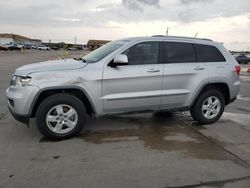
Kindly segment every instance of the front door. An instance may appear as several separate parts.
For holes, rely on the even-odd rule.
[[[115,113],[133,111],[150,110],[154,110],[160,108],[161,93],[161,89],[163,70],[163,64],[159,64],[159,42],[141,42],[127,49],[122,53],[128,56],[128,65],[124,65],[115,67],[111,67],[107,65],[104,67],[103,78],[103,97],[102,97],[104,113]]]

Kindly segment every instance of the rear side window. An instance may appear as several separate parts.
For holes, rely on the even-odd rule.
[[[200,62],[224,62],[226,61],[224,57],[221,53],[216,47],[207,45],[195,44],[194,44],[197,55],[197,61]]]
[[[163,58],[164,63],[180,63],[195,62],[196,60],[196,56],[194,48],[192,44],[191,43],[173,42],[164,42],[163,44],[163,48],[162,52]]]

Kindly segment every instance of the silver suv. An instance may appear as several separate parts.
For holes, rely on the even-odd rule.
[[[232,55],[219,43],[206,39],[163,36],[154,36],[152,37],[144,37],[128,38],[111,42],[99,48],[80,59],[57,60],[38,63],[23,66],[17,69],[12,77],[10,86],[6,92],[10,111],[15,118],[24,123],[28,124],[30,118],[36,117],[36,122],[40,131],[48,138],[61,139],[72,137],[80,132],[85,123],[86,115],[95,116],[100,116],[108,114],[126,113],[148,111],[175,110],[190,110],[192,117],[202,124],[208,124],[217,121],[223,113],[225,105],[235,100],[240,88],[240,83],[239,79],[240,67]]]

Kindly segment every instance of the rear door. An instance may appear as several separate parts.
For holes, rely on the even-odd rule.
[[[115,67],[116,68],[105,65],[103,75],[103,97],[102,97],[104,113],[115,113],[120,112],[133,111],[150,110],[159,109],[160,105],[161,95],[161,90],[163,70],[163,64],[159,64],[159,42],[152,41],[154,42],[141,42],[134,45],[121,53],[128,55],[128,65],[124,65]]]
[[[162,87],[162,91],[161,108],[165,109],[166,108],[176,108],[190,106],[195,94],[196,94],[198,89],[204,84],[208,83],[208,72],[204,66],[204,64],[200,62],[197,62],[196,52],[193,44],[185,42],[171,42],[165,41],[167,42],[163,42],[161,49],[161,60],[164,65],[163,82]]]

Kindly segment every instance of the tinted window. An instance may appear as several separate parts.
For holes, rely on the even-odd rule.
[[[133,65],[148,64],[156,64],[158,63],[159,49],[159,42],[144,42],[135,45],[126,50],[123,54],[127,55],[128,57],[128,61],[129,65]]]
[[[194,48],[192,44],[190,43],[172,42],[165,42],[163,46],[163,50],[162,53],[164,58],[163,59],[164,62],[173,63],[178,63],[195,62],[196,60],[196,56]]]
[[[202,62],[222,62],[226,61],[224,57],[221,53],[216,47],[207,45],[196,44],[194,45],[196,50],[197,56],[197,61]]]

